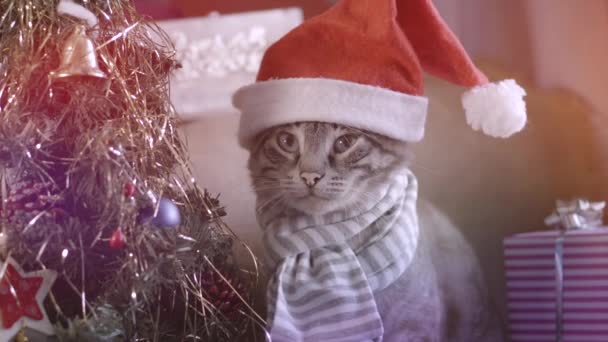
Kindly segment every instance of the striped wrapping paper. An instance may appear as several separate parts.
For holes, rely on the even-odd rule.
[[[506,273],[508,309],[511,337],[512,342],[521,342],[556,341],[557,293],[557,288],[555,254],[556,242],[560,235],[558,230],[518,234],[504,239],[505,268]],[[594,228],[581,230],[570,230],[565,233],[563,247],[563,329],[562,342],[581,342],[608,341],[608,228]]]

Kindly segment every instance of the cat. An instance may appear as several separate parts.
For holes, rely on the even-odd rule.
[[[301,122],[272,128],[260,134],[252,147],[248,165],[257,199],[256,209],[259,214],[279,213],[289,211],[318,215],[357,207],[359,199],[386,180],[389,175],[406,170],[412,158],[406,143],[361,130],[331,123]],[[423,341],[444,342],[503,341],[503,327],[490,303],[478,261],[473,250],[458,229],[437,209],[427,202],[419,200],[417,205],[420,234],[412,262],[402,275],[389,286],[373,294],[384,328],[384,342]]]

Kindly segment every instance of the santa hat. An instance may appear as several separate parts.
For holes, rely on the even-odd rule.
[[[495,137],[507,137],[523,129],[526,123],[525,92],[513,79],[490,83],[485,75],[475,66],[458,40],[442,19],[430,0],[343,0],[325,13],[304,22],[270,47],[265,54],[255,83],[237,90],[232,101],[242,114],[239,133],[240,144],[248,148],[255,136],[266,129],[286,123],[313,121],[337,123],[366,130],[404,141],[414,142],[423,139],[428,100],[423,95],[423,71],[458,85],[470,88],[462,96],[467,122],[475,129]]]

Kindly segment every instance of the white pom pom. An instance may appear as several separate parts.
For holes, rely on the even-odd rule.
[[[491,83],[475,87],[464,93],[462,97],[462,103],[465,110],[466,118],[469,125],[475,130],[481,129],[485,134],[495,137],[499,137],[506,138],[513,134],[522,130],[526,123],[527,118],[526,111],[526,105],[523,98],[526,94],[525,90],[521,87],[513,80],[509,79],[496,83]]]

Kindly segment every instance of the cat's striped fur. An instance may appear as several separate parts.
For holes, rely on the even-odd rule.
[[[329,123],[307,122],[279,126],[261,134],[251,152],[249,166],[257,199],[257,211],[298,211],[314,215],[342,209],[347,210],[355,208],[371,189],[387,179],[390,174],[406,168],[409,158],[406,144],[385,137],[351,128]],[[482,275],[474,252],[460,233],[446,217],[427,203],[419,203],[420,239],[413,263],[397,281],[383,291],[374,294],[385,328],[385,342],[420,341],[502,341],[501,327],[489,305]]]

